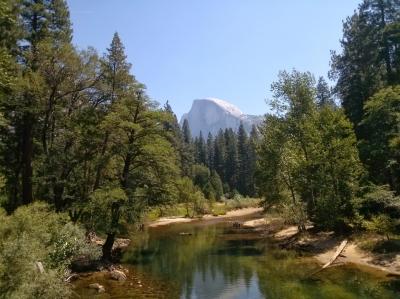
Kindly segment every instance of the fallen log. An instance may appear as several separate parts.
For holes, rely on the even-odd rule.
[[[324,265],[323,265],[322,269],[324,269],[330,266],[339,256],[345,248],[348,242],[348,240],[343,240],[339,247],[338,248],[335,253],[328,262]]]
[[[327,263],[322,266],[322,268],[310,274],[309,276],[312,276],[318,273],[327,268],[334,263],[339,256],[341,256],[341,254],[345,248],[348,242],[348,240],[343,240],[333,255]]]

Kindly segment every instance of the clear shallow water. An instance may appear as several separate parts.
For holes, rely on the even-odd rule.
[[[328,269],[310,279],[308,274],[321,267],[309,258],[296,256],[295,252],[289,252],[274,248],[267,240],[260,238],[258,234],[232,229],[229,223],[200,223],[180,224],[151,230],[137,237],[123,259],[124,264],[129,270],[128,280],[124,282],[116,282],[100,275],[76,282],[76,293],[83,298],[93,298],[94,292],[85,288],[89,283],[98,282],[105,286],[107,293],[95,296],[99,298],[157,298],[210,299],[215,298],[228,299],[256,299],[260,298],[277,299],[300,299],[304,298],[319,299],[351,299],[355,298],[370,299],[400,299],[400,281],[386,278],[383,273],[366,271],[353,267],[336,267]],[[182,231],[192,235],[179,235]]]

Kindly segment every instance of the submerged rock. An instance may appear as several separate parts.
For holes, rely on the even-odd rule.
[[[122,281],[126,280],[127,278],[126,274],[123,272],[119,270],[112,270],[110,273],[111,278],[115,280]]]
[[[97,290],[98,293],[104,293],[105,291],[105,290],[104,286],[103,286],[98,283],[93,283],[88,286],[89,288]]]

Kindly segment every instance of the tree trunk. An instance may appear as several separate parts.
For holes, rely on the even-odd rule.
[[[54,195],[54,203],[55,207],[58,212],[62,210],[63,206],[63,199],[64,187],[62,183],[55,183],[55,185],[53,189]]]
[[[111,261],[112,257],[112,249],[115,239],[115,233],[109,233],[108,235],[107,233],[107,238],[103,246],[102,247],[102,255],[103,253],[102,259],[106,261]]]
[[[28,204],[33,202],[33,197],[32,178],[33,172],[32,168],[33,148],[33,117],[28,113],[23,116],[22,141],[21,155],[22,157],[22,198],[23,204]]]
[[[132,155],[128,152],[125,158],[123,171],[122,174],[121,185],[124,190],[127,189],[128,185],[129,172],[131,163]]]

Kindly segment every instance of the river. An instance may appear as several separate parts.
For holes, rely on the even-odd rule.
[[[400,280],[388,277],[385,273],[355,266],[342,266],[329,268],[312,277],[308,275],[320,267],[312,258],[301,256],[297,253],[276,248],[271,241],[256,233],[246,230],[233,228],[231,223],[225,221],[204,221],[154,228],[133,237],[133,243],[124,255],[122,263],[129,272],[127,281],[120,282],[111,280],[102,272],[78,280],[74,285],[74,293],[81,298],[119,298],[214,299],[258,299],[262,298],[275,299],[371,299],[391,299],[400,298]],[[93,290],[87,288],[88,284],[97,282],[105,286],[106,293],[98,294]]]

